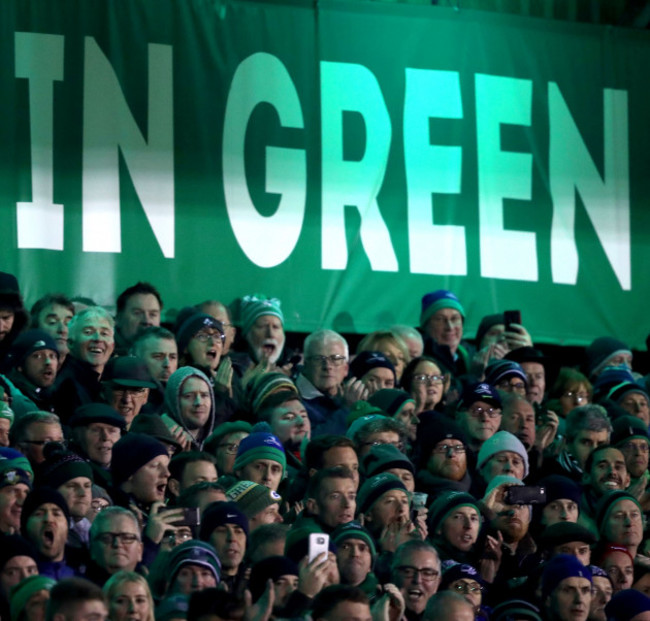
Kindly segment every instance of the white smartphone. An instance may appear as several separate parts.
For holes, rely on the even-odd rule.
[[[329,549],[329,535],[324,533],[311,533],[309,536],[309,553],[308,560],[310,562],[323,553],[327,553]]]

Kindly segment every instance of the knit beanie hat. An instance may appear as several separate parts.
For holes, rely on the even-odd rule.
[[[251,592],[253,604],[261,597],[265,590],[269,579],[275,581],[285,575],[298,576],[299,572],[297,563],[284,556],[272,556],[259,561],[252,566],[248,587]]]
[[[477,504],[477,500],[470,493],[458,491],[450,490],[439,494],[429,508],[428,523],[430,531],[434,535],[449,514],[460,507],[467,506],[474,508],[480,516],[481,514]]]
[[[427,294],[422,297],[421,304],[420,326],[424,327],[427,322],[439,309],[450,308],[458,311],[464,319],[465,315],[464,309],[456,295],[447,290],[438,290]]]
[[[464,389],[457,404],[457,411],[468,410],[474,403],[481,401],[498,408],[502,408],[502,402],[496,389],[488,383],[483,382],[471,385]]]
[[[518,377],[527,385],[528,382],[526,373],[518,363],[511,360],[502,359],[489,363],[485,370],[485,381],[490,385],[495,386],[504,380],[514,377]]]
[[[385,493],[392,490],[401,490],[409,494],[403,482],[395,475],[388,473],[381,473],[366,480],[361,487],[357,496],[357,505],[359,513],[366,513],[379,498]]]
[[[31,465],[27,457],[15,449],[7,447],[0,447],[0,488],[9,485],[13,485],[19,483],[24,483],[31,488],[34,475]]]
[[[614,490],[605,493],[600,499],[596,506],[596,524],[600,532],[601,531],[616,503],[622,500],[628,500],[634,503],[638,508],[642,516],[643,514],[643,510],[637,498],[625,490]]]
[[[208,505],[203,512],[201,517],[200,540],[208,541],[212,533],[217,527],[227,524],[232,524],[240,526],[245,532],[247,537],[249,532],[249,522],[247,517],[235,502],[217,501]]]
[[[53,504],[59,507],[65,515],[67,521],[69,522],[70,518],[69,510],[66,502],[62,495],[55,489],[48,487],[38,487],[33,490],[27,495],[22,508],[21,517],[21,532],[26,535],[26,528],[27,522],[32,513],[45,504]]]
[[[586,359],[585,364],[586,375],[591,379],[607,366],[607,363],[612,357],[620,355],[632,355],[630,348],[623,342],[612,337],[599,337],[592,342],[585,350]]]
[[[79,477],[83,477],[88,478],[92,483],[93,479],[93,471],[89,463],[75,453],[67,450],[47,451],[47,445],[44,451],[46,459],[38,467],[36,482],[38,486],[48,486],[55,489],[72,479]]]
[[[57,355],[57,359],[59,354],[56,342],[51,335],[43,330],[37,329],[30,329],[18,335],[12,345],[9,353],[7,357],[7,363],[11,368],[15,368],[23,364],[24,360],[34,352],[46,349],[53,350]]]
[[[638,590],[630,588],[615,593],[605,607],[605,611],[608,621],[629,621],[638,615],[644,612],[650,611],[650,598],[642,592]]]
[[[645,384],[638,383],[631,371],[625,366],[618,366],[614,367],[606,366],[597,377],[593,385],[593,401],[599,403],[607,399],[611,400],[618,403],[629,393],[638,393],[650,399]]]
[[[622,553],[628,556],[631,562],[633,563],[634,559],[628,548],[622,545],[608,543],[603,546],[599,546],[596,550],[597,554],[594,555],[595,559],[591,559],[598,565],[601,566],[609,555],[616,553]]]
[[[279,299],[275,298],[268,298],[262,294],[252,294],[254,295],[245,296],[242,300],[240,309],[241,315],[242,332],[245,336],[250,330],[258,318],[267,315],[275,316],[284,324],[284,317],[281,308],[281,303]]]
[[[339,525],[332,533],[331,537],[337,547],[341,545],[341,543],[348,539],[359,539],[367,544],[373,559],[377,557],[377,552],[373,538],[369,531],[358,522],[352,521],[347,523]]]
[[[452,583],[461,579],[473,580],[482,586],[484,585],[484,581],[479,572],[472,566],[468,564],[453,562],[453,561],[444,567],[438,588],[439,591],[447,590]]]
[[[285,545],[285,556],[298,564],[309,552],[309,535],[316,533],[323,533],[323,530],[314,522],[307,521],[305,526],[292,527],[287,534]],[[330,537],[328,550],[335,553],[337,549],[335,543]]]
[[[384,368],[389,369],[396,380],[396,372],[393,364],[383,353],[376,351],[364,351],[359,353],[349,365],[349,376],[361,379],[371,370],[377,368]]]
[[[488,497],[493,490],[500,485],[505,484],[523,486],[524,484],[522,481],[513,476],[504,475],[500,475],[495,477],[489,482],[485,493],[484,498]]]
[[[405,405],[410,402],[415,403],[415,401],[410,394],[403,390],[397,389],[380,389],[367,399],[369,404],[380,409],[390,416],[394,416],[398,414]]]
[[[477,461],[477,470],[481,470],[486,465],[490,459],[499,453],[504,451],[516,453],[522,458],[525,467],[523,479],[527,477],[529,473],[529,463],[527,451],[521,441],[515,436],[507,431],[499,431],[484,442],[479,451]]]
[[[542,576],[542,600],[545,600],[552,592],[564,579],[572,577],[578,577],[585,578],[592,582],[592,574],[588,567],[585,567],[575,556],[566,554],[561,554],[554,557],[549,561],[544,569]]]
[[[519,621],[542,621],[541,613],[538,607],[528,601],[517,599],[510,599],[502,602],[495,606],[490,617],[490,621],[511,621],[515,619]]]
[[[556,546],[571,542],[578,541],[591,545],[596,543],[597,539],[590,530],[579,524],[571,522],[558,522],[550,526],[547,526],[543,532],[539,537],[539,543],[545,548],[550,549]]]
[[[482,318],[476,333],[475,343],[477,350],[481,348],[483,339],[490,329],[496,325],[505,324],[504,313],[496,313],[498,314],[487,315]]]
[[[286,456],[284,448],[278,438],[272,434],[261,432],[255,432],[243,439],[240,443],[233,467],[235,471],[239,470],[248,464],[259,459],[265,459],[275,461],[281,464],[283,469],[283,474],[286,469]]]
[[[245,421],[231,421],[218,425],[206,440],[204,444],[204,449],[212,453],[214,453],[225,436],[238,432],[245,432],[250,434],[252,431],[252,425]]]
[[[13,411],[9,405],[9,404],[4,401],[0,401],[0,419],[4,419],[9,420],[10,424],[10,429],[13,424],[15,416]],[[2,389],[0,386],[0,393]]]
[[[613,428],[610,441],[611,445],[617,447],[629,440],[634,439],[642,439],[650,443],[650,437],[648,433],[648,428],[644,421],[634,416],[628,415],[615,419],[612,424]]]
[[[261,410],[268,406],[268,402],[271,397],[278,393],[291,393],[294,398],[299,398],[298,391],[294,383],[286,374],[279,372],[267,372],[252,377],[245,385],[245,399],[250,411],[257,416]]]
[[[172,584],[177,574],[181,568],[187,565],[197,565],[209,569],[213,574],[217,584],[220,582],[221,570],[221,563],[214,547],[206,542],[192,539],[182,543],[171,550],[167,559],[167,574],[169,577],[169,584]]]
[[[50,591],[57,582],[51,577],[44,575],[32,575],[22,580],[11,589],[10,597],[11,621],[17,621],[32,596],[42,590]]]
[[[385,412],[377,406],[372,404],[368,401],[364,400],[359,400],[353,403],[346,418],[346,425],[348,428],[356,421],[361,418],[368,417],[375,415],[385,416]]]
[[[168,456],[167,448],[158,440],[145,434],[129,432],[113,445],[112,452],[111,470],[115,487],[119,487],[123,483],[139,469],[150,461],[161,455]]]
[[[17,556],[26,556],[32,558],[36,562],[37,556],[37,552],[32,543],[18,534],[6,535],[2,536],[2,546],[0,546],[0,574],[8,561]]]
[[[155,609],[155,621],[171,621],[179,619],[187,619],[187,615],[189,607],[189,600],[187,596],[180,594],[176,594],[168,596],[159,602]]]
[[[226,495],[229,500],[233,501],[242,513],[249,519],[253,517],[274,503],[279,504],[283,498],[275,491],[271,490],[265,486],[249,481],[240,481],[227,490]]]
[[[379,444],[381,445],[372,446],[369,452],[362,458],[362,469],[366,477],[371,477],[382,472],[395,468],[404,469],[410,471],[414,476],[415,470],[413,463],[398,448],[391,444]]]
[[[573,501],[578,505],[581,499],[582,489],[578,483],[567,477],[560,475],[550,475],[543,478],[538,482],[539,486],[544,487],[546,491],[546,504],[558,499],[568,499]]]
[[[388,417],[376,413],[374,414],[369,414],[361,416],[355,419],[349,426],[345,434],[346,437],[354,441],[356,435],[364,426],[373,421],[378,420],[384,419],[388,419]]]
[[[453,439],[460,441],[462,444],[467,445],[467,440],[464,433],[456,421],[443,414],[431,412],[423,412],[420,416],[420,421],[417,432],[417,440],[419,459],[419,468],[425,468],[433,450],[438,443],[446,440]]]
[[[220,334],[222,342],[225,340],[225,332],[222,323],[210,315],[203,313],[194,313],[185,319],[180,326],[176,334],[179,355],[184,354],[191,340],[199,331],[205,328],[217,330]]]

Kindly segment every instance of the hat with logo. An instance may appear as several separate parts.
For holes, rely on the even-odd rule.
[[[614,446],[618,446],[632,439],[643,439],[650,444],[650,437],[648,433],[648,428],[645,422],[639,418],[630,415],[618,418],[612,422],[613,429],[610,442]]]
[[[457,296],[450,291],[446,290],[439,290],[426,294],[422,297],[421,304],[420,326],[424,327],[428,320],[439,310],[449,308],[456,310],[465,318],[465,311]]]
[[[331,536],[335,544],[339,547],[346,539],[359,539],[367,544],[373,559],[376,557],[377,553],[374,540],[369,531],[358,522],[352,521],[340,525],[336,527]]]
[[[210,570],[214,576],[217,584],[220,582],[221,568],[221,563],[217,555],[215,548],[207,542],[192,539],[177,546],[170,551],[167,561],[169,584],[172,584],[180,570],[187,565],[196,565]]]
[[[349,369],[349,376],[361,379],[369,372],[376,368],[385,368],[391,371],[394,379],[396,376],[395,368],[391,361],[382,353],[378,351],[361,351],[350,364]]]
[[[192,338],[203,329],[214,329],[219,332],[222,343],[225,339],[225,332],[222,323],[210,315],[203,313],[195,312],[182,321],[176,334],[176,338],[178,345],[178,351],[180,355],[185,352]]]
[[[457,411],[466,410],[475,403],[481,401],[498,408],[502,408],[502,403],[497,391],[493,386],[484,382],[471,385],[464,389],[457,404]]]
[[[248,333],[258,318],[267,315],[276,316],[284,325],[284,317],[281,308],[281,301],[276,298],[268,298],[262,294],[254,294],[243,297],[240,308],[241,316],[242,331],[244,335]]]
[[[408,494],[408,491],[403,482],[395,475],[388,473],[382,473],[369,478],[365,481],[358,492],[357,501],[358,509],[360,513],[366,513],[379,498],[385,493],[392,490],[400,490]]]
[[[275,491],[263,485],[249,481],[240,481],[228,489],[226,493],[227,498],[235,503],[240,510],[250,519],[271,505],[280,503],[282,499],[280,495]]]
[[[582,564],[574,555],[561,554],[552,558],[545,567],[542,574],[542,600],[545,600],[552,592],[564,579],[574,577],[584,578],[592,583],[592,575],[590,569]]]
[[[502,359],[491,363],[485,368],[485,379],[487,383],[493,386],[497,385],[502,381],[515,377],[520,378],[527,386],[527,376],[520,364],[511,360]]]
[[[138,388],[156,388],[156,384],[153,380],[146,364],[141,358],[133,356],[122,356],[111,358],[106,365],[101,378],[102,382],[111,382],[120,386]]]
[[[15,449],[6,447],[0,447],[0,488],[10,485],[14,485],[22,482],[31,488],[34,475],[31,465],[27,457]]]
[[[284,448],[278,438],[272,434],[263,432],[255,432],[243,439],[240,443],[233,467],[235,471],[239,470],[248,464],[259,459],[265,459],[277,462],[281,464],[284,472],[286,469],[286,456]]]
[[[235,502],[217,501],[209,504],[203,512],[201,521],[200,536],[200,540],[208,540],[213,531],[218,527],[227,524],[232,524],[240,526],[248,537],[249,529],[249,522],[247,517]]]
[[[439,591],[445,591],[454,582],[461,579],[472,580],[482,586],[484,585],[484,581],[479,572],[471,565],[464,563],[459,563],[453,561],[444,565],[442,574],[438,588]]]
[[[37,351],[48,349],[54,351],[58,357],[59,353],[57,344],[50,334],[40,329],[30,329],[20,334],[13,343],[7,359],[9,365],[14,368],[21,365],[28,356]]]

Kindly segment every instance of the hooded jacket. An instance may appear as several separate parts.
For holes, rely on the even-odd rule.
[[[192,439],[192,450],[202,450],[204,441],[212,432],[215,425],[215,395],[210,381],[204,373],[193,367],[186,366],[180,368],[170,376],[165,389],[165,405],[167,415],[184,429]],[[184,419],[181,414],[181,408],[180,397],[182,386],[190,377],[196,377],[202,380],[207,384],[211,400],[210,410],[208,420],[195,439],[191,434]]]

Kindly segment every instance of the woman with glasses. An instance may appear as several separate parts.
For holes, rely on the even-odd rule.
[[[410,394],[415,401],[416,405],[415,413],[418,414],[422,412],[437,409],[441,409],[445,395],[450,386],[451,376],[440,362],[431,357],[423,356],[412,360],[405,369],[402,378],[403,389]]]
[[[561,422],[559,433],[562,433],[562,419],[566,417],[570,411],[577,407],[591,403],[593,391],[591,384],[585,375],[574,369],[567,367],[560,368],[560,370],[557,378],[549,394],[549,400],[548,407],[554,411],[560,416]]]
[[[443,569],[442,575],[438,591],[443,591],[448,590],[463,596],[473,606],[476,618],[488,619],[489,615],[489,609],[483,607],[483,594],[485,590],[485,584],[479,573],[473,566],[466,564],[455,563]]]

